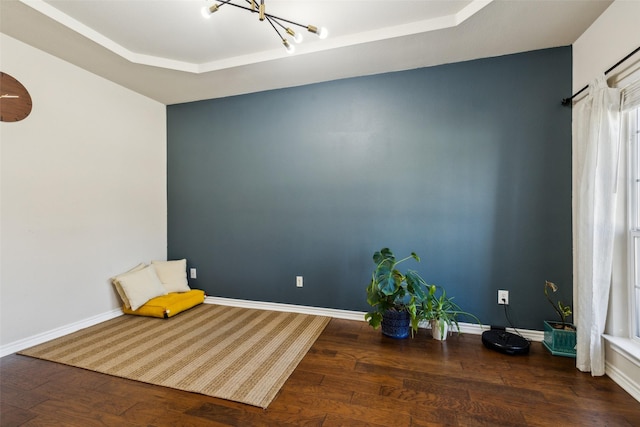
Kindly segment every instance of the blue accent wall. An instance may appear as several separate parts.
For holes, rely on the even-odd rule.
[[[168,258],[187,258],[190,267],[197,267],[199,277],[190,284],[214,296],[363,311],[368,311],[365,293],[373,268],[372,252],[388,246],[400,257],[415,250],[423,262],[407,262],[405,266],[418,270],[428,282],[443,285],[463,308],[475,313],[486,324],[507,324],[503,308],[497,304],[497,289],[510,290],[510,314],[516,327],[542,330],[542,320],[555,318],[542,290],[545,279],[558,283],[564,302],[571,302],[572,259],[571,238],[571,109],[560,105],[560,100],[571,93],[571,47],[563,47],[479,60],[168,106]],[[296,288],[295,275],[304,275],[304,288]]]

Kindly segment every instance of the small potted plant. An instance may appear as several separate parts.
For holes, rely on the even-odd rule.
[[[472,318],[479,324],[481,324],[480,320],[474,315],[468,312],[464,311],[453,301],[453,297],[448,297],[444,288],[434,285],[429,286],[428,298],[422,303],[421,317],[430,323],[432,332],[432,337],[437,340],[446,340],[448,333],[455,326],[456,331],[460,334],[460,328],[458,322],[458,316],[466,316]]]
[[[412,258],[419,262],[421,258],[413,251],[410,256],[397,260],[390,248],[384,248],[374,253],[373,260],[376,266],[372,274],[371,280],[367,290],[367,302],[372,306],[372,310],[365,314],[365,320],[374,328],[382,327],[382,333],[387,336],[395,338],[405,338],[417,332],[419,320],[418,310],[422,303],[427,297],[426,290],[426,283],[415,270],[408,270],[404,273],[400,272],[396,266]]]
[[[549,291],[553,293],[558,292],[558,287],[555,283],[545,280],[544,293],[547,299],[552,306],[559,317],[561,321],[544,321],[544,338],[543,345],[554,355],[558,355],[570,357],[576,357],[576,327],[566,320],[572,313],[571,306],[566,305],[559,300],[554,304]]]

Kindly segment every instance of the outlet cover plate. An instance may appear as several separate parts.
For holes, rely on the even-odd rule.
[[[509,303],[509,291],[507,290],[498,290],[498,304],[502,305],[504,304],[508,305]]]

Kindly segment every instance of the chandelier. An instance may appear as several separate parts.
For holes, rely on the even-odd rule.
[[[303,38],[301,34],[294,31],[288,24],[303,28],[312,33],[317,35],[321,39],[327,38],[328,33],[326,28],[309,25],[303,25],[293,21],[270,14],[265,11],[265,0],[248,0],[235,0],[236,2],[243,1],[249,5],[238,4],[231,0],[221,0],[210,6],[206,6],[202,8],[202,15],[207,19],[222,6],[227,5],[233,6],[253,13],[257,13],[260,21],[267,21],[278,35],[288,53],[294,53],[295,48],[286,37],[289,36],[296,43],[301,43]]]

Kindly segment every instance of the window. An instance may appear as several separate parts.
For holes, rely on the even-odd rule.
[[[632,307],[632,330],[633,338],[640,341],[640,107],[627,112],[628,116],[630,143],[630,165],[629,163],[630,173],[628,198],[629,204],[629,216],[630,220],[629,229],[629,240],[630,244],[629,251],[629,273],[632,295],[634,295]]]
[[[622,87],[621,96],[622,117],[623,121],[622,132],[626,155],[628,156],[628,174],[625,179],[627,187],[626,199],[628,206],[627,215],[628,237],[627,255],[629,292],[629,336],[636,344],[640,344],[640,69],[636,69],[620,82]]]

